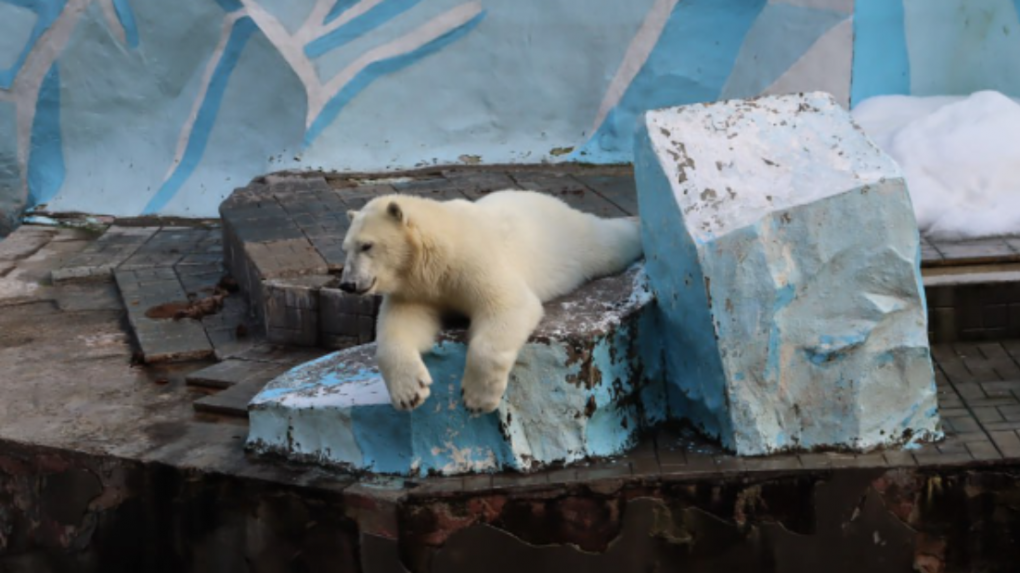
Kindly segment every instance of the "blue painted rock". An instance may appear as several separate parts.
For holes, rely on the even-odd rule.
[[[910,199],[898,166],[865,136],[828,94],[814,93],[679,107],[648,112],[637,135],[635,165],[648,275],[661,310],[671,415],[689,420],[739,454],[753,455],[792,450],[835,447],[859,451],[938,435],[936,392],[926,332],[926,314],[919,268],[919,237]]]
[[[621,453],[635,442],[639,429],[665,418],[665,389],[661,374],[661,348],[654,329],[656,317],[642,265],[636,265],[624,274],[593,281],[562,299],[546,304],[546,316],[520,354],[504,399],[496,412],[478,417],[467,414],[460,399],[460,383],[466,355],[464,331],[448,331],[424,358],[434,381],[429,399],[412,413],[395,411],[374,362],[374,345],[357,346],[300,366],[271,381],[249,405],[250,425],[248,447],[256,452],[281,454],[289,458],[381,473],[417,475],[434,473],[448,475],[509,469],[529,472],[548,464]]]

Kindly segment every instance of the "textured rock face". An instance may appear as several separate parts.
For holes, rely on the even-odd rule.
[[[671,416],[689,419],[738,453],[752,455],[799,448],[840,447],[863,450],[937,432],[936,393],[926,333],[926,317],[919,268],[919,238],[909,196],[898,167],[860,132],[830,96],[818,93],[698,105],[648,112],[637,136],[635,165],[648,274],[661,310]]]
[[[655,330],[655,315],[643,268],[637,265],[624,274],[592,282],[566,297],[546,305],[546,316],[520,355],[507,392],[497,413],[471,417],[463,408],[459,392],[466,354],[463,332],[449,332],[424,359],[434,379],[431,396],[425,404],[411,413],[395,411],[374,362],[374,344],[341,351],[300,366],[269,383],[250,405],[250,449],[382,473],[410,474],[427,473],[455,474],[513,469],[527,472],[551,463],[620,453],[633,444],[641,427],[666,419],[665,389],[660,371],[661,349]]]

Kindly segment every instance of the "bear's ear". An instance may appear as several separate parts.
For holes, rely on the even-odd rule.
[[[353,210],[348,210],[347,212],[347,216],[349,220],[350,221],[354,221],[353,220],[357,214],[357,211]]]
[[[392,217],[398,222],[404,222],[404,215],[400,206],[395,202],[390,202],[387,208],[387,213]]]

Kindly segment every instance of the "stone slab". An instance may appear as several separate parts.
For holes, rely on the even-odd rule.
[[[156,232],[116,268],[129,270],[165,266],[174,266],[186,256],[196,250],[201,243],[213,232],[209,229],[185,227],[162,227]]]
[[[276,241],[258,242],[246,242],[244,246],[245,253],[256,269],[259,277],[264,280],[268,279],[290,277],[305,275],[325,275],[328,271],[328,264],[315,250],[312,244],[303,236],[300,238]]]
[[[237,384],[250,381],[260,382],[264,384],[289,369],[288,365],[266,362],[260,362],[235,359],[228,359],[190,374],[185,378],[189,385],[220,389],[225,389]]]
[[[434,379],[431,397],[412,413],[395,411],[374,362],[374,345],[365,345],[332,354],[300,366],[273,380],[251,403],[249,445],[253,451],[380,473],[411,474],[438,473],[447,475],[504,470],[533,471],[550,464],[618,454],[634,444],[641,429],[664,419],[666,414],[653,307],[640,265],[624,274],[592,282],[564,299],[547,304],[546,317],[523,349],[501,407],[491,415],[471,416],[464,410],[459,397],[466,350],[463,332],[448,332],[424,359]]]
[[[200,321],[188,318],[178,320],[149,318],[146,314],[149,309],[165,303],[187,301],[186,293],[172,268],[159,267],[148,269],[114,271],[114,276],[128,315],[128,320],[136,337],[144,362],[151,363],[182,361],[212,357],[213,348]]]
[[[936,393],[928,345],[917,227],[903,178],[896,164],[865,137],[830,95],[816,93],[687,106],[648,112],[637,137],[636,174],[648,272],[663,315],[671,415],[688,419],[738,454],[749,455],[828,447],[862,451],[939,434]]]
[[[52,271],[51,276],[54,283],[76,279],[109,278],[117,267],[129,258],[139,249],[158,231],[160,227],[125,227],[113,225],[97,240],[89,245],[69,261],[59,268]]]
[[[243,418],[248,416],[248,402],[263,389],[266,381],[252,380],[246,380],[214,394],[196,400],[193,405],[196,411]]]
[[[0,239],[0,263],[10,262],[30,256],[42,248],[54,238],[56,231],[50,228],[31,225],[21,225],[9,235]]]

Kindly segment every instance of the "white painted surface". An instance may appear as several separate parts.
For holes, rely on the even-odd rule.
[[[675,187],[677,204],[684,214],[688,230],[696,239],[704,241],[751,224],[769,213],[816,201],[886,177],[899,175],[899,168],[875,146],[859,146],[858,153],[846,153],[840,142],[858,137],[846,112],[828,94],[812,93],[801,97],[769,96],[750,101],[736,100],[705,106],[696,105],[652,111],[647,114],[648,131],[653,144],[668,161],[663,164],[671,181],[678,181]],[[799,106],[810,106],[821,113],[795,114]]]

